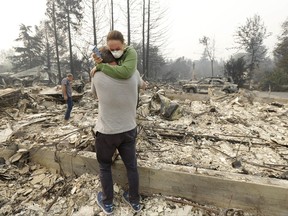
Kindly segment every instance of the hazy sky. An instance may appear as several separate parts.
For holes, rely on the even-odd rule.
[[[203,52],[203,46],[199,43],[199,39],[204,35],[215,39],[216,56],[218,59],[222,57],[226,59],[237,50],[226,49],[232,47],[234,39],[233,37],[238,26],[244,25],[247,17],[253,17],[255,13],[261,16],[268,31],[273,35],[265,40],[265,44],[269,49],[269,53],[271,54],[272,49],[277,41],[277,37],[281,32],[281,25],[288,17],[287,9],[288,7],[288,0],[243,0],[239,1],[233,0],[203,0],[199,1],[187,0],[169,0],[171,17],[173,21],[173,27],[171,30],[171,48],[175,47],[174,52],[175,56],[183,55],[195,59],[200,58]]]
[[[260,15],[269,32],[273,34],[265,41],[265,45],[269,48],[269,53],[271,54],[272,49],[277,41],[277,37],[281,32],[281,25],[288,17],[287,9],[288,7],[288,0],[218,0],[162,0],[168,8],[169,17],[167,21],[170,23],[169,28],[170,28],[166,54],[173,58],[184,56],[188,58],[199,59],[203,52],[203,46],[199,43],[199,39],[204,35],[215,39],[216,57],[218,59],[222,58],[226,59],[235,51],[226,49],[233,46],[233,36],[238,26],[245,24],[247,17],[252,17],[256,14]],[[18,37],[19,29],[19,25],[22,23],[26,25],[38,25],[40,20],[44,18],[46,0],[0,0],[0,25],[1,29],[0,40],[0,49],[7,49],[12,47],[15,39]]]

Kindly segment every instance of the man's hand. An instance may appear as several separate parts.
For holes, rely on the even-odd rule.
[[[67,101],[68,99],[67,95],[64,95],[64,100]]]
[[[91,79],[95,74],[97,69],[96,66],[90,71],[90,73]]]
[[[141,89],[146,90],[147,86],[148,88],[149,83],[148,82],[143,80],[142,84]]]

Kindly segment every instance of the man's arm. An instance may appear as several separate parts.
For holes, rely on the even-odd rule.
[[[93,81],[94,77],[91,79],[91,92],[94,97],[97,98],[97,94],[95,86]]]
[[[97,70],[97,69],[96,65],[93,69],[91,69],[90,74],[91,80],[91,84],[92,82],[93,76],[94,76]]]
[[[144,90],[147,88],[148,84],[148,82],[143,80],[141,76],[140,75],[139,71],[137,69],[135,73],[137,73],[138,83],[138,87]]]
[[[67,95],[67,92],[66,85],[64,84],[62,84],[62,88],[61,86],[62,89],[62,93],[65,101],[66,100],[68,99]]]
[[[141,79],[140,84],[140,88],[144,90],[146,90],[146,89],[148,86],[148,82],[143,80],[144,79],[140,78]]]

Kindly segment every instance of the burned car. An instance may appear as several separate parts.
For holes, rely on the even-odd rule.
[[[231,78],[219,77],[207,77],[197,81],[192,81],[183,85],[182,87],[183,91],[187,92],[200,93],[208,93],[208,89],[211,88],[218,88],[227,93],[233,93],[238,91],[238,86],[235,84],[233,82]]]

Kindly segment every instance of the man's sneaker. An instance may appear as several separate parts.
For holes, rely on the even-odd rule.
[[[124,192],[122,196],[123,196],[124,201],[131,206],[134,212],[140,212],[142,208],[142,205],[138,203],[134,203],[130,202],[129,198],[129,194],[128,192]]]
[[[97,203],[101,208],[106,215],[109,215],[113,213],[114,208],[113,204],[104,204],[103,201],[103,192],[98,192],[97,197]]]

